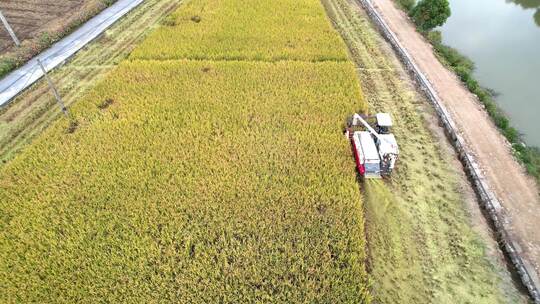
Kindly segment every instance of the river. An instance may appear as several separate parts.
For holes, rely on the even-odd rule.
[[[500,107],[510,118],[512,123],[524,136],[526,143],[540,147],[540,0],[450,0],[452,15],[440,30],[443,34],[443,42],[455,48],[475,62],[476,67],[475,76],[483,86],[490,88],[499,94],[496,100]]]

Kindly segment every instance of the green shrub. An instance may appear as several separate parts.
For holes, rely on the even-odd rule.
[[[471,79],[471,76],[469,71],[466,67],[460,66],[452,66],[455,72],[463,82],[466,82]]]
[[[402,9],[406,10],[407,12],[411,11],[414,7],[416,3],[416,0],[397,0],[398,4],[400,5]]]
[[[0,59],[0,78],[1,78],[6,75],[16,67],[16,61],[12,58],[6,57],[4,57]]]
[[[468,78],[466,82],[465,81],[467,87],[468,87],[470,91],[476,94],[478,92],[482,90],[477,80],[471,77]]]
[[[435,31],[430,31],[426,33],[426,37],[435,47],[442,46],[442,33],[439,31],[433,30]]]
[[[478,92],[476,94],[480,101],[484,104],[485,104],[491,100],[491,94],[485,90],[478,90]]]
[[[508,131],[507,129],[509,128],[509,119],[504,116],[499,114],[495,117],[494,118],[496,126],[503,130]],[[509,132],[508,134],[510,134]]]
[[[426,32],[431,30],[439,26],[443,25],[451,14],[450,6],[448,0],[421,0],[411,11],[411,16],[419,28],[421,30]]]
[[[513,146],[518,158],[523,162],[528,173],[533,176],[538,180],[540,180],[540,152],[539,148],[535,147],[528,147],[522,144],[517,144]]]
[[[434,46],[436,51],[443,56],[448,63],[454,68],[459,67],[462,69],[466,70],[467,73],[472,73],[475,67],[473,61],[467,57],[459,53],[459,51],[451,47],[445,45],[440,42]],[[442,41],[442,37],[441,39],[440,41]]]

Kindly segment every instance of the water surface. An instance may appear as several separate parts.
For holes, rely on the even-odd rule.
[[[497,101],[501,108],[507,113],[515,127],[524,134],[526,143],[540,147],[540,0],[450,0],[452,15],[447,22],[441,29],[444,43],[456,48],[475,62],[477,68],[475,74],[481,84],[494,90],[499,94]]]

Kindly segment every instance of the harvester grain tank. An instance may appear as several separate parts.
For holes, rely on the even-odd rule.
[[[399,154],[399,150],[395,136],[390,133],[392,122],[391,116],[387,113],[379,113],[372,117],[365,118],[358,114],[354,114],[347,127],[346,135],[351,141],[358,171],[364,178],[380,178],[390,176],[395,167]],[[371,127],[367,120],[374,120],[375,124],[375,129]]]

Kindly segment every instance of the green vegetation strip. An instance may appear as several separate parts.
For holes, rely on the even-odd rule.
[[[17,157],[0,170],[0,302],[148,302],[155,301],[192,303],[297,302],[369,302],[368,281],[364,267],[365,253],[362,205],[349,145],[341,133],[344,119],[352,112],[365,109],[354,67],[350,62],[314,62],[329,55],[316,41],[304,41],[300,47],[313,50],[311,56],[300,59],[293,54],[284,56],[295,61],[268,62],[252,61],[134,60],[120,64],[106,79],[71,108],[76,124],[58,120]],[[266,11],[254,9],[260,1],[219,1],[221,14],[210,15],[210,8],[198,14],[204,27],[204,19],[221,18],[241,7],[256,13],[249,18],[262,21],[268,15],[296,12],[299,23],[316,11],[329,34],[333,32],[317,1],[278,1]],[[345,54],[342,42],[334,45],[329,54]],[[239,27],[237,40],[231,37],[231,41],[249,46]],[[253,23],[244,26],[272,29],[273,23],[257,25]],[[279,52],[274,47],[262,58],[271,58]],[[193,45],[208,38],[186,38]],[[206,3],[210,6],[216,1],[191,1],[192,5]],[[253,44],[252,48],[263,54],[264,47]],[[266,45],[280,46],[280,37]],[[222,48],[219,40],[209,50]],[[306,27],[306,34],[312,34],[312,28]],[[179,31],[169,33],[173,40]]]

